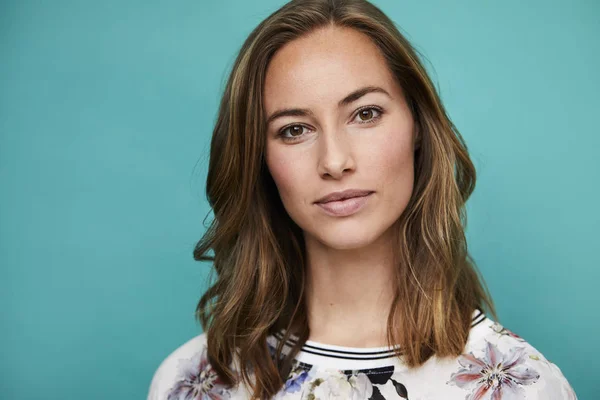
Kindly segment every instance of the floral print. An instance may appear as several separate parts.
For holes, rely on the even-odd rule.
[[[491,329],[497,333],[501,336],[503,335],[507,335],[520,341],[525,341],[524,339],[513,332],[504,327],[500,324],[498,322],[494,322],[491,326]]]
[[[362,349],[322,345],[313,343],[303,348],[293,361],[290,371],[273,400],[323,400],[327,399],[352,400],[458,400],[565,399],[576,400],[577,396],[559,368],[523,339],[499,324],[481,316],[475,315],[472,330],[463,354],[455,358],[440,358],[433,356],[420,367],[410,369],[401,360],[380,348]],[[202,334],[180,347],[167,359],[156,373],[147,400],[249,400],[252,389],[243,384],[228,388],[218,376],[208,361],[206,336]],[[275,360],[275,337],[267,343],[271,357]]]
[[[293,393],[297,392],[301,389],[302,385],[306,380],[309,376],[307,371],[304,368],[296,367],[292,369],[292,370],[289,376],[284,385],[283,392],[286,393]]]
[[[197,353],[190,360],[181,360],[179,379],[171,389],[166,400],[222,400],[230,398],[229,392],[223,385],[223,383],[207,361],[207,349],[205,346],[202,351]]]
[[[297,399],[306,400],[329,399],[349,399],[362,400],[371,399],[376,400],[392,398],[408,399],[408,392],[405,385],[392,378],[394,374],[394,365],[380,368],[356,370],[343,370],[328,368],[324,369],[295,360],[292,369],[283,387],[274,399]]]
[[[540,375],[525,363],[525,347],[512,347],[506,355],[500,352],[494,344],[487,342],[484,356],[480,358],[475,357],[472,353],[460,355],[458,362],[463,368],[457,372],[452,374],[448,383],[452,383],[462,388],[471,387],[473,391],[465,398],[469,400],[480,400],[489,392],[492,400],[499,400],[503,398],[524,398],[523,386],[536,382]]]
[[[310,372],[310,377],[308,389],[302,399],[337,399],[360,400],[368,399],[372,396],[373,389],[372,385],[368,378],[364,373],[360,373],[348,376],[339,370],[333,369],[319,369],[313,368]]]

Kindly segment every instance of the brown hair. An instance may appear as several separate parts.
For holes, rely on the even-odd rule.
[[[415,182],[411,199],[395,225],[397,234],[395,296],[388,318],[387,340],[389,345],[400,344],[403,352],[399,356],[410,367],[419,366],[432,356],[458,356],[463,351],[470,330],[473,311],[478,307],[497,318],[491,297],[468,252],[464,229],[466,222],[465,204],[474,189],[476,173],[463,138],[449,118],[432,83],[412,46],[380,9],[365,0],[295,0],[286,4],[263,21],[250,33],[237,56],[224,91],[212,137],[207,182],[207,197],[215,217],[194,251],[194,259],[212,261],[218,277],[201,298],[196,311],[207,337],[209,361],[224,383],[234,385],[243,380],[253,389],[253,399],[271,398],[281,387],[291,367],[291,362],[309,336],[305,301],[305,249],[301,230],[286,213],[265,163],[266,128],[262,92],[268,64],[274,53],[285,44],[316,29],[330,26],[349,27],[368,35],[381,51],[404,93],[412,113],[419,142],[415,155]],[[267,336],[281,330],[286,330],[273,361],[266,343]],[[287,356],[281,354],[283,344],[293,332],[299,339]],[[242,359],[239,372],[233,370],[231,362]]]

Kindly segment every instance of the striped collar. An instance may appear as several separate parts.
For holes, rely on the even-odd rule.
[[[364,348],[333,345],[307,340],[295,358],[300,362],[313,365],[318,365],[326,368],[345,369],[365,369],[393,365],[398,365],[399,361],[396,354],[401,351],[399,345],[391,347],[372,347]],[[473,312],[471,329],[478,325],[486,319],[485,315],[481,310],[477,309]],[[267,338],[267,342],[275,348],[279,342],[283,337],[283,330]],[[296,335],[292,335],[286,342],[282,351],[286,354],[297,341],[298,337]]]

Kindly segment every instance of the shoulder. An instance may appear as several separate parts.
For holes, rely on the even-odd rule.
[[[184,382],[192,379],[200,372],[199,370],[203,367],[202,363],[206,361],[206,334],[203,333],[185,342],[165,358],[158,367],[154,374],[151,382],[147,399],[150,400],[160,400],[177,397],[168,395],[173,391],[177,382]]]
[[[493,398],[536,399],[577,399],[574,391],[558,366],[546,358],[542,353],[526,340],[500,324],[486,317],[482,322],[472,328],[464,353],[458,357],[458,368],[452,373],[448,382],[470,392],[474,398],[479,398],[487,394]]]
[[[247,399],[249,393],[246,385],[239,385],[232,387],[225,385],[208,361],[206,333],[202,333],[183,344],[165,358],[154,373],[146,400],[176,400],[192,398],[229,399]],[[238,365],[237,359],[228,366],[236,372]]]

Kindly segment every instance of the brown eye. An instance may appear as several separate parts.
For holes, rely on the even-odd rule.
[[[364,109],[359,112],[360,119],[364,121],[369,120],[373,118],[373,109]]]
[[[293,136],[301,135],[303,131],[303,127],[300,125],[293,125],[288,128],[289,130],[290,135]]]
[[[380,108],[372,106],[366,107],[358,111],[355,117],[359,117],[358,123],[369,123],[376,122],[381,116],[384,112]]]
[[[301,139],[305,132],[304,132],[307,128],[302,125],[297,124],[295,125],[290,125],[284,128],[279,132],[279,136],[285,141],[289,142]]]

